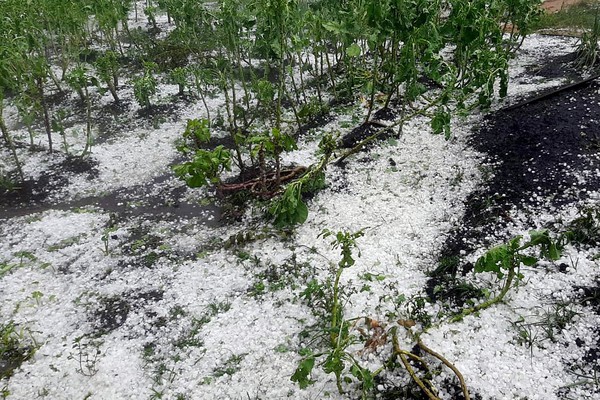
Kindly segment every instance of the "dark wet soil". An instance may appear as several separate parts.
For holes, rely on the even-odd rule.
[[[62,161],[50,166],[39,178],[27,180],[12,190],[0,189],[0,219],[10,217],[11,211],[21,208],[33,208],[38,207],[45,202],[50,195],[60,189],[65,187],[69,183],[69,179],[76,174],[84,174],[90,181],[98,176],[98,171],[95,164],[91,159],[76,157],[66,157]]]
[[[449,235],[440,253],[439,265],[432,273],[426,291],[432,300],[444,299],[456,305],[461,305],[470,298],[477,297],[478,291],[465,284],[461,277],[471,271],[473,267],[470,263],[461,262],[461,254],[467,254],[478,248],[490,246],[506,239],[503,235],[506,227],[512,222],[511,215],[514,210],[525,211],[524,215],[530,215],[533,228],[536,213],[544,210],[587,199],[589,191],[595,191],[600,185],[600,125],[597,120],[600,113],[600,87],[599,78],[561,90],[553,90],[487,116],[482,125],[472,137],[470,143],[472,147],[488,157],[481,169],[487,184],[467,198],[465,212],[462,223]],[[574,56],[568,55],[553,59],[538,70],[553,77],[569,68],[567,61]]]
[[[466,282],[463,277],[473,269],[473,265],[462,260],[462,256],[480,248],[487,248],[509,238],[504,236],[515,210],[529,217],[534,229],[538,214],[569,204],[588,199],[591,191],[597,191],[600,185],[600,78],[545,96],[537,96],[530,102],[525,102],[489,115],[479,129],[472,135],[470,146],[487,156],[482,171],[487,177],[485,185],[467,198],[464,219],[448,236],[441,251],[438,266],[431,274],[426,289],[428,297],[433,301],[441,300],[450,305],[461,306],[470,299],[482,297],[484,293]],[[598,313],[599,291],[597,280],[573,289],[582,296],[575,300]],[[566,65],[574,57],[568,54],[541,68],[536,73],[552,78],[568,75]],[[589,348],[585,353],[586,365],[598,358],[600,346],[600,332],[593,337],[582,339]],[[587,245],[599,227],[589,227],[589,218],[583,216],[583,228],[572,229],[584,229],[582,245]],[[556,273],[566,272],[566,268],[558,266]],[[559,393],[562,398],[569,393]]]
[[[101,107],[98,112],[92,112],[93,124],[97,129],[98,135],[95,141],[97,143],[102,143],[111,138],[114,137],[125,128],[126,129],[131,122],[127,121],[126,116],[128,111],[132,106],[132,102],[122,100],[118,103],[113,101]]]
[[[342,137],[340,142],[342,148],[351,148],[363,140],[373,135],[385,126],[375,121],[393,121],[397,116],[396,112],[390,108],[382,108],[373,113],[370,121],[374,121],[375,122],[367,122],[362,124],[354,129],[343,137]],[[394,131],[390,131],[388,136],[383,135],[382,140],[396,133]],[[365,146],[365,150],[371,146]]]
[[[449,238],[441,255],[445,258],[459,255],[461,250],[469,252],[479,246],[491,244],[497,231],[502,231],[511,221],[510,213],[512,209],[527,210],[533,216],[538,209],[560,206],[588,198],[588,192],[600,188],[600,175],[596,172],[600,166],[600,126],[596,119],[600,113],[600,83],[593,81],[583,87],[572,89],[518,108],[498,112],[486,118],[484,124],[471,140],[471,145],[477,150],[487,155],[492,176],[488,180],[485,187],[469,196],[463,223]]]
[[[330,122],[334,118],[328,113],[323,113],[310,117],[305,124],[300,127],[294,136],[296,138],[300,138],[312,130],[323,126]]]
[[[160,176],[148,183],[130,188],[117,190],[102,196],[93,196],[71,201],[54,203],[48,200],[50,195],[67,186],[70,177],[77,173],[88,174],[91,180],[98,174],[94,164],[90,160],[72,159],[68,158],[54,167],[49,173],[36,180],[26,182],[20,189],[5,193],[0,193],[0,220],[41,212],[53,209],[60,210],[74,210],[89,207],[95,207],[110,213],[114,213],[123,218],[130,218],[139,216],[156,217],[163,219],[168,219],[200,217],[207,226],[220,226],[221,208],[214,203],[202,205],[188,202],[182,199],[187,190],[184,186],[163,185],[164,189],[156,189],[168,179],[170,175]],[[155,193],[150,194],[154,189]]]
[[[157,289],[151,289],[143,292],[134,291],[115,296],[99,298],[98,307],[91,312],[90,319],[93,325],[94,331],[93,336],[98,337],[105,335],[119,328],[126,322],[128,317],[131,312],[162,300],[163,299],[164,291]]]
[[[93,317],[96,336],[102,336],[115,330],[125,323],[130,311],[130,305],[126,300],[118,296],[102,299],[101,298],[100,307],[95,312]]]
[[[573,53],[566,54],[558,57],[552,62],[541,65],[533,65],[525,70],[529,73],[550,79],[561,78],[567,78],[572,80],[576,80],[580,78],[579,73],[572,67],[577,58],[577,54],[573,52]]]
[[[575,286],[574,289],[578,296],[578,301],[583,305],[592,308],[596,314],[600,315],[600,280],[598,280],[591,285],[585,286]]]

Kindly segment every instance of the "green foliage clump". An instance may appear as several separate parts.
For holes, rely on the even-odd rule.
[[[307,205],[302,198],[302,181],[298,181],[288,185],[283,193],[280,197],[273,201],[268,210],[269,214],[273,217],[275,225],[279,227],[292,226],[304,223],[308,216],[308,209]]]
[[[144,71],[143,75],[133,80],[133,85],[134,97],[140,106],[147,109],[150,108],[151,104],[150,100],[151,96],[155,95],[157,91],[157,87],[158,83],[154,75],[157,65],[154,63],[147,63],[144,64]]]
[[[178,177],[186,182],[187,185],[193,188],[201,187],[211,184],[216,184],[220,182],[220,174],[225,170],[231,170],[231,153],[221,145],[217,146],[214,150],[205,150],[199,147],[210,140],[210,133],[207,120],[195,120],[188,120],[186,129],[183,135],[184,141],[178,146],[178,150],[182,153],[187,156],[191,154],[192,160],[173,166],[173,170]]]
[[[592,28],[583,33],[577,48],[577,58],[576,63],[581,68],[592,68],[596,66],[600,60],[600,8],[596,9],[594,23]]]
[[[576,218],[568,224],[566,231],[563,233],[563,237],[566,242],[578,245],[589,245],[593,246],[600,243],[600,206],[588,207],[580,211],[580,216]]]
[[[9,322],[0,324],[0,380],[11,377],[14,371],[19,368],[21,364],[31,358],[34,354],[36,350],[35,342],[26,337],[26,330],[19,330],[13,322]]]
[[[188,72],[185,68],[181,67],[177,67],[170,70],[169,77],[172,82],[178,85],[178,94],[183,97],[185,88],[187,85]]]
[[[222,146],[217,146],[214,150],[210,151],[206,150],[197,150],[192,160],[173,167],[174,172],[177,176],[185,181],[188,186],[195,188],[217,183],[220,182],[220,173],[224,170],[230,170],[231,164],[230,152]]]
[[[120,65],[117,54],[113,51],[110,50],[99,56],[94,64],[95,69],[100,81],[104,83],[111,94],[116,103],[120,102],[117,91],[119,83],[119,73]]]

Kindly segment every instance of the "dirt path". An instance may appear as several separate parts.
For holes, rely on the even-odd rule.
[[[550,12],[557,12],[559,11],[566,6],[568,6],[579,3],[582,1],[580,0],[548,0],[543,2],[542,7],[546,10]]]

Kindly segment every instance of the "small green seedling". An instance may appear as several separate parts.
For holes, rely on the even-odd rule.
[[[21,328],[20,329],[12,322],[0,323],[0,381],[11,377],[15,369],[19,368],[21,364],[31,358],[39,346],[35,341],[28,330]],[[0,394],[2,394],[1,389]]]
[[[43,293],[39,291],[33,291],[31,295],[32,297],[35,301],[37,306],[40,306],[41,304],[41,300],[43,296]]]
[[[115,226],[114,227],[114,222],[109,223],[109,227],[104,230],[101,239],[103,246],[102,250],[105,256],[111,255],[110,254],[111,250],[110,249],[110,240],[113,232],[115,232],[119,229]]]

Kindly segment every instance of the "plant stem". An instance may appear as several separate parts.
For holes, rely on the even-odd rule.
[[[89,152],[91,152],[92,139],[91,132],[91,106],[90,95],[87,86],[84,88],[85,92],[86,116],[86,144],[83,152],[82,157],[86,155]]]
[[[48,108],[44,96],[43,79],[38,77],[36,80],[37,90],[39,98],[39,101],[42,107],[43,113],[43,120],[45,129],[48,139],[49,153],[53,153],[53,147],[51,129],[50,118]]]
[[[339,282],[343,271],[343,267],[339,267],[336,272],[336,275],[333,287],[333,296],[332,313],[330,338],[332,346],[336,346],[337,340],[339,336],[336,332],[338,328],[339,301]]]
[[[473,307],[465,310],[454,316],[451,320],[453,322],[459,321],[464,317],[472,314],[479,311],[487,308],[502,301],[505,296],[510,288],[514,279],[516,275],[516,268],[514,265],[508,270],[507,278],[502,289],[499,294],[495,297]]]
[[[372,84],[369,103],[367,116],[365,118],[365,123],[369,122],[374,107],[376,88],[378,73],[378,62],[377,58],[378,52],[375,50],[374,55],[372,72],[372,80],[371,84]]]
[[[397,331],[395,326],[392,331],[392,339],[394,351],[394,354],[398,356],[407,371],[413,380],[421,389],[427,396],[431,400],[441,400],[427,388],[423,382],[416,374],[412,367],[408,361],[407,356],[412,358],[417,357],[423,364],[424,362],[420,358],[409,352],[405,351],[400,348],[397,336]]]
[[[9,148],[14,161],[21,182],[24,182],[24,176],[21,163],[18,157],[14,143],[7,128],[4,120],[1,114],[3,109],[0,107],[0,129],[2,133],[4,140]]]
[[[198,71],[194,71],[193,73],[196,89],[199,95],[204,107],[207,114],[207,118],[209,125],[209,129],[211,125],[211,121],[210,110],[206,101],[202,88],[200,81],[200,72]]]
[[[463,394],[465,400],[470,400],[470,398],[467,387],[465,383],[464,378],[458,369],[444,357],[438,353],[432,350],[425,345],[419,340],[418,345],[421,349],[433,356],[437,358],[449,368],[453,371],[459,380]]]

